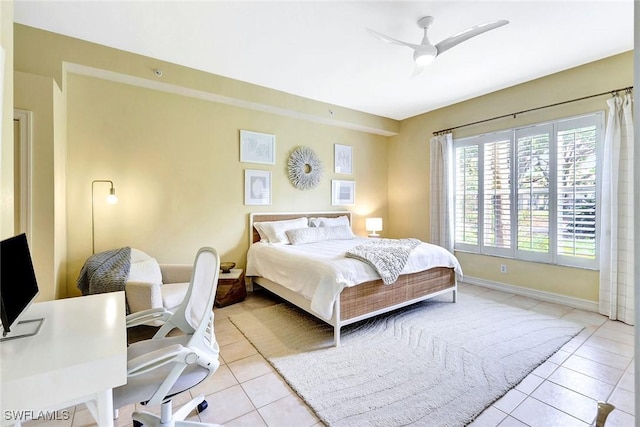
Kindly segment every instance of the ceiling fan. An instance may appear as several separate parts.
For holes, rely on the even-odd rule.
[[[424,30],[424,36],[420,44],[415,44],[401,41],[390,37],[367,28],[367,31],[377,38],[389,43],[395,44],[408,47],[414,50],[414,55],[415,67],[413,76],[419,74],[427,64],[431,62],[439,55],[451,48],[471,38],[509,23],[507,20],[498,20],[473,26],[434,45],[428,40],[427,31],[435,19],[431,16],[426,16],[421,18],[417,21],[417,25]]]

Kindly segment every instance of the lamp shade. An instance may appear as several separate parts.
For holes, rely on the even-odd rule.
[[[365,226],[366,230],[372,232],[369,236],[378,236],[377,232],[382,230],[383,229],[382,218],[366,218],[365,222]]]

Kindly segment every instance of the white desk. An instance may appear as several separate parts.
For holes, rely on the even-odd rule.
[[[21,318],[25,320],[41,317],[45,319],[39,333],[34,336],[0,342],[0,403],[2,424],[12,424],[19,420],[8,419],[7,411],[29,411],[37,417],[38,411],[55,411],[80,403],[85,402],[100,426],[113,427],[113,406],[112,389],[126,383],[127,357],[126,320],[124,291],[83,297],[64,299],[33,304]]]

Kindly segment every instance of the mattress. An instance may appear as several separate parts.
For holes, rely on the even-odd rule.
[[[367,241],[367,238],[357,237],[353,239],[323,241],[301,245],[276,245],[259,242],[252,244],[248,251],[246,272],[247,276],[260,276],[283,286],[311,301],[311,309],[322,318],[329,320],[332,316],[334,304],[337,297],[344,288],[379,279],[381,278],[370,265],[356,259],[345,257],[346,252],[354,247]],[[410,274],[438,267],[454,268],[458,279],[462,279],[462,270],[458,261],[453,255],[442,247],[422,242],[411,253],[401,274]]]

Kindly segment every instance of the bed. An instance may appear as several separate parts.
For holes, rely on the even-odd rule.
[[[456,303],[457,291],[457,280],[462,277],[461,268],[454,256],[442,248],[423,243],[412,251],[407,265],[394,283],[386,285],[371,266],[357,259],[349,259],[344,256],[345,249],[366,242],[367,238],[357,237],[300,244],[270,244],[258,231],[256,225],[290,222],[301,218],[310,219],[325,218],[329,221],[346,219],[350,233],[351,213],[346,211],[287,213],[251,213],[249,219],[249,246],[246,273],[252,287],[258,286],[271,292],[333,326],[335,346],[340,345],[340,332],[342,327],[368,318],[447,293],[452,293],[452,301]],[[433,256],[433,261],[424,261],[425,251],[437,250],[437,256]]]

